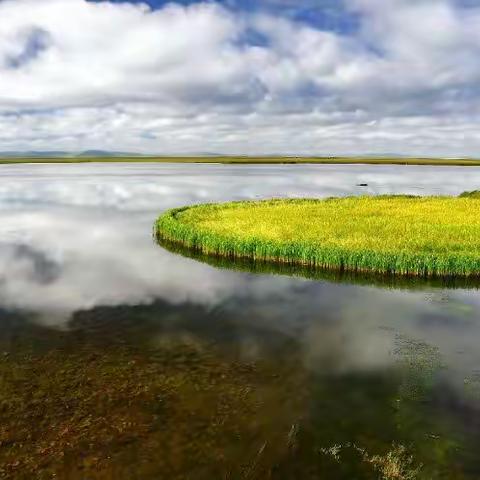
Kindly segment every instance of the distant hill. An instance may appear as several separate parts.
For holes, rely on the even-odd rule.
[[[140,157],[145,155],[137,153],[127,152],[116,152],[100,150],[88,150],[75,154],[72,156],[79,157]]]
[[[88,150],[80,152],[56,151],[6,151],[0,152],[0,157],[3,158],[72,158],[95,157],[141,157],[146,155],[137,153],[125,152],[119,152],[99,150]]]

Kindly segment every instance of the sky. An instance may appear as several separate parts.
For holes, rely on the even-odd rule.
[[[0,0],[0,151],[71,151],[100,150],[168,155],[215,154],[270,155],[348,155],[391,154],[456,157],[480,157],[480,0],[263,0],[183,1]]]

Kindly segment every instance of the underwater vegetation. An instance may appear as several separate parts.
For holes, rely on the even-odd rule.
[[[449,398],[458,403],[458,395],[441,381],[443,362],[439,350],[423,342],[396,334],[393,365],[376,370],[336,371],[316,365],[313,369],[306,366],[301,340],[252,324],[244,333],[256,347],[250,354],[232,333],[241,318],[225,316],[220,323],[218,313],[196,304],[172,305],[159,302],[149,306],[102,307],[76,313],[67,330],[59,331],[37,325],[26,318],[0,312],[6,328],[0,334],[0,478],[9,479],[178,479],[279,479],[438,480],[446,478],[462,480],[478,478],[478,431],[465,431],[449,408]],[[479,410],[468,410],[468,423],[480,422]]]

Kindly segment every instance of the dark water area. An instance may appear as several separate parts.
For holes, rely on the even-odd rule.
[[[189,257],[156,244],[151,231],[156,217],[168,208],[201,202],[274,197],[317,197],[364,194],[457,194],[480,187],[480,168],[445,167],[344,166],[94,165],[37,165],[1,166],[0,180],[0,478],[131,479],[480,479],[480,294],[476,285],[360,278],[210,262]]]

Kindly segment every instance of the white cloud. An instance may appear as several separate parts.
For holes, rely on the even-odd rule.
[[[466,9],[446,0],[352,0],[346,5],[360,18],[359,32],[341,33],[322,30],[273,15],[240,13],[208,2],[187,7],[171,4],[154,12],[144,5],[95,3],[84,0],[6,0],[0,3],[0,150],[64,150],[102,149],[165,153],[194,153],[198,152],[318,154],[392,152],[428,155],[475,155],[480,146],[477,128],[480,110],[480,7]],[[252,33],[263,41],[249,42]]]

